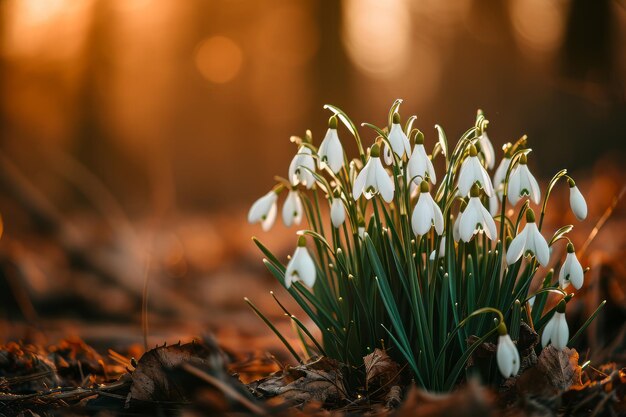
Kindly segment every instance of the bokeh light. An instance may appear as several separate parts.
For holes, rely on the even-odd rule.
[[[237,76],[242,66],[243,56],[241,48],[230,38],[223,36],[213,36],[203,41],[197,49],[195,59],[196,65],[201,74],[208,80],[214,83],[220,84],[228,82]]]

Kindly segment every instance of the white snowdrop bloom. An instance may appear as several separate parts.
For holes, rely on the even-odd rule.
[[[574,181],[570,178],[568,181],[570,189],[570,193],[569,197],[571,209],[577,219],[580,221],[584,220],[587,216],[587,205],[585,199],[579,190]]]
[[[493,194],[493,187],[489,176],[477,156],[477,150],[473,143],[470,147],[469,155],[462,163],[459,175],[458,186],[459,194],[462,196],[466,196],[469,192],[471,187],[477,182],[489,197]]]
[[[584,282],[584,271],[582,266],[576,256],[573,244],[570,242],[567,246],[567,253],[565,261],[562,266],[559,273],[559,285],[563,290],[570,282],[577,290],[581,288]]]
[[[493,185],[496,189],[500,187],[505,181],[507,172],[511,163],[511,159],[505,153],[505,155],[498,166],[495,172],[493,179]]]
[[[294,281],[301,281],[308,287],[312,288],[316,279],[316,269],[315,264],[306,247],[306,240],[304,236],[300,236],[298,240],[298,245],[286,268],[285,275],[285,285],[288,289]]]
[[[547,266],[550,256],[550,251],[546,241],[539,231],[535,222],[535,216],[533,210],[529,208],[526,212],[526,218],[527,222],[524,228],[512,241],[507,250],[506,259],[508,265],[515,263],[522,255],[527,254],[533,255],[542,266]]]
[[[569,339],[569,331],[565,316],[565,302],[561,301],[557,307],[554,315],[544,327],[541,339],[542,345],[545,348],[550,342],[556,349],[564,349],[566,346]]]
[[[356,178],[353,185],[353,196],[356,201],[363,193],[366,199],[370,199],[379,192],[383,200],[388,203],[393,200],[394,188],[394,184],[391,178],[387,173],[380,160],[380,146],[376,144],[371,148],[370,157],[368,161]]]
[[[479,197],[479,188],[475,183],[470,190],[470,198],[466,208],[460,217],[459,225],[460,239],[465,242],[469,242],[473,235],[483,231],[489,239],[493,240],[497,238],[497,232],[495,223],[492,216],[482,203]]]
[[[436,174],[432,162],[426,152],[424,145],[424,136],[419,130],[415,137],[415,146],[408,162],[408,177],[413,180],[414,183],[418,185],[428,176],[432,184],[436,184]]]
[[[309,189],[314,185],[315,179],[312,172],[315,171],[315,162],[310,148],[302,144],[298,149],[298,153],[293,158],[290,164],[288,173],[291,184],[295,186],[296,185],[301,184],[305,186]]]
[[[499,335],[496,354],[497,365],[501,374],[506,378],[514,376],[519,372],[520,364],[520,357],[517,349],[507,332],[506,326],[502,323],[498,328]]]
[[[453,225],[453,238],[455,242],[459,242],[460,240],[460,220],[464,211],[465,210],[467,206],[467,202],[463,199],[461,202],[459,213],[456,218]]]
[[[303,215],[303,205],[299,194],[297,190],[293,189],[290,190],[283,206],[282,212],[282,216],[285,226],[289,227],[293,224],[299,225],[301,223]]]
[[[318,165],[320,169],[324,169],[327,165],[336,175],[341,169],[344,162],[344,154],[342,146],[337,133],[337,120],[336,116],[332,116],[329,121],[329,127],[318,151]]]
[[[277,214],[277,201],[278,195],[282,190],[284,186],[280,186],[269,192],[257,200],[251,207],[248,214],[248,222],[253,224],[260,222],[263,230],[268,231],[274,224]]]
[[[413,232],[417,235],[425,235],[434,226],[436,233],[440,235],[443,234],[444,228],[444,220],[441,210],[432,197],[429,192],[430,188],[426,181],[422,181],[420,187],[420,194],[417,202],[412,214],[411,222]]]
[[[445,238],[445,236],[441,238],[441,240],[439,248],[438,257],[439,259],[444,257],[445,255],[446,236]],[[434,250],[430,253],[429,259],[432,261],[436,260],[435,259],[436,253],[438,251]]]
[[[344,206],[342,201],[338,194],[332,200],[330,210],[331,222],[335,228],[339,228],[345,221],[346,215]]]
[[[491,195],[493,196],[488,197],[489,211],[489,212],[493,218],[494,217],[498,215],[499,205],[500,199],[497,192],[496,192]]]
[[[392,149],[395,154],[401,159],[403,158],[406,153],[407,156],[411,153],[409,141],[400,124],[400,117],[398,113],[394,113],[393,118],[393,122],[390,130],[388,135],[388,139]]]
[[[522,155],[519,160],[519,163],[512,171],[509,178],[508,189],[508,198],[510,203],[514,205],[524,196],[529,196],[530,200],[537,204],[539,204],[541,196],[541,192],[538,184],[534,176],[530,172],[527,165],[527,159],[526,155]]]
[[[495,162],[495,152],[491,142],[488,136],[486,131],[483,131],[481,135],[478,138],[478,142],[483,153],[485,158],[485,163],[489,170],[494,168]]]

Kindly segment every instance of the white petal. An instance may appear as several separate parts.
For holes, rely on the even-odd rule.
[[[546,347],[550,342],[553,336],[553,332],[555,324],[556,314],[558,314],[559,313],[555,313],[555,314],[548,322],[544,328],[543,331],[541,339],[542,347]]]
[[[345,210],[342,202],[340,198],[334,198],[331,205],[330,216],[331,214],[331,222],[335,228],[339,228],[343,224],[345,220]]]
[[[570,281],[571,271],[571,266],[572,260],[570,255],[573,254],[568,253],[564,262],[559,272],[559,285],[563,290],[569,285]]]
[[[390,143],[393,151],[399,158],[403,157],[406,150],[405,144],[405,140],[408,142],[404,133],[401,128],[400,124],[393,123],[388,136],[388,138]]]
[[[497,235],[497,231],[496,227],[495,222],[490,212],[481,204],[481,223],[483,224],[483,228],[486,235],[492,241],[496,239]]]
[[[504,182],[509,165],[510,165],[511,159],[509,158],[504,157],[501,161],[494,175],[493,180],[493,184],[496,188],[497,187]]]
[[[473,167],[471,164],[471,159],[476,157],[468,157],[462,163],[459,175],[458,186],[459,194],[464,198],[469,192],[471,187],[474,183],[476,179],[473,179]]]
[[[479,138],[480,146],[485,157],[485,162],[489,169],[493,169],[495,162],[495,152],[491,142],[488,137],[487,132],[483,132]]]
[[[499,204],[500,198],[497,194],[498,193],[493,193],[491,197],[489,197],[489,212],[491,215],[493,217],[498,215]]]
[[[433,219],[435,230],[438,235],[442,235],[444,231],[444,222],[443,215],[440,208],[439,207],[431,197],[430,200],[432,201],[433,213],[434,217]]]
[[[569,253],[566,255],[566,259],[563,265],[559,274],[559,282],[563,289],[567,284],[571,283],[577,290],[581,288],[584,282],[584,271],[582,266],[574,253]]]
[[[368,172],[370,168],[370,163],[369,161],[359,173],[354,182],[353,187],[353,194],[354,200],[358,200],[362,193],[363,193],[368,175]]]
[[[520,198],[521,192],[521,183],[520,164],[513,169],[509,178],[508,188],[507,192],[509,201],[513,206],[516,205]]]
[[[394,184],[392,180],[383,167],[379,159],[377,160],[379,161],[376,165],[376,186],[384,201],[389,203],[393,200],[394,190]]]
[[[556,312],[555,315],[555,323],[553,331],[552,343],[556,349],[564,349],[567,345],[569,338],[569,331],[565,317],[565,314]]]
[[[453,239],[456,241],[454,242],[459,242],[460,238],[460,217],[461,219],[463,213],[459,213],[459,214],[455,220],[454,224],[453,225]]]
[[[364,190],[363,192],[366,199],[371,199],[378,191],[377,181],[377,177],[378,165],[382,165],[380,158],[372,157],[368,163],[370,165],[365,182]]]
[[[394,162],[393,153],[392,155],[392,150],[385,142],[383,149],[383,158],[386,165],[390,165]]]
[[[519,360],[516,361],[517,351],[511,340],[509,334],[505,335],[501,335],[498,340],[496,356],[498,367],[502,375],[506,378],[513,376],[518,372],[514,372],[515,362],[519,363]]]
[[[301,203],[297,191],[290,190],[283,206],[282,213],[283,221],[285,226],[290,227],[298,216],[301,211]]]
[[[550,257],[550,253],[548,245],[545,239],[541,234],[537,228],[536,223],[530,223],[525,227],[529,229],[529,237],[527,240],[527,249],[530,249],[534,254],[538,262],[543,266],[547,266],[549,262]]]
[[[270,208],[269,212],[267,214],[265,220],[261,221],[262,231],[266,231],[270,230],[274,223],[276,219],[277,215],[277,211],[278,211],[276,202],[274,202]]]
[[[528,180],[530,188],[530,195],[533,202],[538,205],[540,203],[541,197],[541,193],[540,188],[537,181],[533,175],[532,175],[528,169],[526,169],[528,177]]]
[[[417,235],[424,235],[430,230],[434,216],[432,205],[429,200],[430,195],[427,193],[421,193],[417,203],[413,211],[411,220],[413,232]]]
[[[478,197],[472,197],[469,202],[465,210],[461,215],[459,225],[460,239],[465,242],[469,242],[473,236],[475,232],[477,223],[479,223],[479,217],[478,208],[476,207],[476,203],[480,204]]]
[[[480,173],[480,182],[483,189],[486,195],[489,197],[493,196],[493,186],[491,182],[491,179],[488,174],[485,168],[478,162],[477,170],[478,169]]]
[[[527,236],[528,232],[527,225],[518,235],[514,237],[507,250],[506,257],[507,264],[510,265],[518,261],[524,252],[526,244]]]
[[[255,223],[261,221],[263,217],[267,216],[267,214],[270,210],[272,205],[276,202],[277,196],[274,191],[271,191],[266,194],[255,201],[251,207],[248,214],[248,223]]]
[[[575,187],[570,187],[570,206],[576,218],[580,221],[584,220],[587,216],[588,211],[586,202],[583,196],[576,185]]]

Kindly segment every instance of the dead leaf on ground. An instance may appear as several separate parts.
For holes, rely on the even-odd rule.
[[[336,405],[347,399],[339,362],[325,357],[321,357],[308,363],[294,367],[287,367],[283,370],[275,373],[264,379],[251,383],[249,387],[254,394],[260,397],[275,397],[283,401],[295,404],[300,404],[314,401],[321,404]]]
[[[581,369],[578,363],[579,356],[577,350],[567,348],[560,350],[550,345],[544,348],[538,358],[536,365],[525,372],[517,379],[517,391],[522,395],[533,395],[543,397],[554,397],[572,388],[582,386],[581,375]]]
[[[365,367],[366,383],[366,389],[368,392],[371,388],[387,386],[391,386],[397,384],[399,380],[400,368],[398,364],[390,358],[386,351],[376,348],[373,352],[365,356],[363,359]]]

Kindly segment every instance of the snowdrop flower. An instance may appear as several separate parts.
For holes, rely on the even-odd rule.
[[[337,192],[331,202],[330,213],[332,225],[336,228],[339,228],[345,221],[346,215],[344,206],[342,200]]]
[[[445,238],[445,236],[441,238],[441,240],[438,253],[438,257],[439,259],[444,257],[445,255],[446,236]],[[438,251],[434,250],[430,253],[429,259],[432,261],[436,260],[435,259],[436,253]]]
[[[576,218],[580,221],[584,220],[587,216],[587,205],[585,200],[583,196],[576,185],[573,179],[569,178],[568,181],[570,189],[570,207]]]
[[[559,283],[561,288],[564,289],[570,282],[577,290],[582,287],[584,280],[584,273],[583,268],[576,256],[574,246],[570,241],[567,246],[567,253],[565,261],[562,266],[559,273]]]
[[[459,226],[460,237],[462,241],[469,242],[473,235],[483,231],[490,240],[496,239],[497,235],[496,226],[492,216],[489,212],[483,205],[479,197],[479,187],[475,184],[471,187],[470,194],[470,198],[467,207],[460,217]]]
[[[316,269],[315,264],[306,247],[306,239],[304,236],[300,236],[298,240],[298,244],[296,249],[287,266],[285,273],[285,285],[288,289],[294,281],[301,281],[310,288],[312,288],[316,279]]]
[[[460,220],[467,206],[467,202],[463,199],[461,202],[459,213],[455,220],[454,224],[453,225],[453,238],[455,242],[459,242],[460,238]]]
[[[284,186],[280,185],[257,200],[251,207],[248,214],[248,222],[252,224],[260,222],[263,230],[268,231],[273,225],[275,221],[277,213],[277,202],[278,194],[283,191]]]
[[[495,162],[495,152],[491,142],[490,141],[486,131],[483,131],[481,135],[478,138],[478,142],[483,153],[485,158],[485,163],[489,169],[493,169]]]
[[[496,189],[500,187],[505,181],[507,172],[511,163],[511,159],[506,153],[496,170],[493,179],[493,185]]]
[[[508,378],[518,374],[520,366],[520,357],[517,349],[509,335],[505,324],[501,323],[498,327],[498,331],[499,335],[496,354],[497,365],[503,377]]]
[[[539,204],[541,195],[539,186],[534,176],[530,172],[527,166],[527,158],[525,154],[519,158],[519,163],[512,171],[509,178],[508,189],[508,198],[510,203],[514,205],[524,196],[528,196],[535,204]]]
[[[344,154],[342,146],[337,133],[337,120],[336,116],[332,116],[329,120],[329,127],[318,151],[318,163],[319,169],[324,169],[327,165],[333,173],[337,174],[342,168],[344,160]]]
[[[283,206],[282,212],[282,216],[285,226],[289,227],[293,224],[300,225],[303,215],[303,205],[298,191],[294,188],[295,189],[290,190]]]
[[[432,162],[425,151],[424,142],[424,136],[419,130],[415,136],[415,146],[408,162],[408,173],[409,179],[412,179],[414,183],[418,185],[428,176],[432,184],[436,184],[436,174]]]
[[[401,160],[406,153],[407,156],[411,153],[409,141],[400,124],[400,116],[398,113],[394,113],[393,118],[393,122],[390,130],[388,135],[388,139],[392,150]]]
[[[438,235],[442,235],[444,228],[444,220],[441,210],[432,197],[429,192],[430,188],[427,181],[422,181],[420,185],[420,194],[411,218],[412,229],[415,234],[420,236],[426,234],[434,226],[435,230]]]
[[[477,150],[473,143],[470,147],[469,155],[462,163],[459,175],[458,186],[459,194],[462,196],[466,196],[469,192],[473,184],[479,183],[489,198],[493,193],[493,187],[489,176],[477,156]]]
[[[310,148],[302,144],[298,149],[298,153],[293,158],[290,164],[288,174],[292,185],[297,185],[301,183],[309,189],[314,185],[315,179],[312,172],[315,170],[315,162]]]
[[[554,315],[546,325],[543,330],[542,336],[541,338],[542,346],[545,347],[550,343],[557,349],[564,349],[566,346],[569,339],[569,331],[565,316],[565,303],[562,299],[558,304]]]
[[[529,208],[526,212],[526,224],[523,230],[513,239],[508,248],[506,256],[506,260],[508,265],[515,263],[524,254],[529,254],[534,255],[539,263],[544,266],[548,264],[550,256],[549,248],[545,239],[539,231],[535,222],[535,216],[533,210]]]
[[[366,199],[371,199],[375,194],[380,193],[381,197],[388,203],[392,201],[394,192],[394,184],[392,180],[385,170],[380,159],[380,145],[374,144],[371,149],[370,153],[370,157],[367,163],[355,179],[353,187],[353,196],[356,201],[363,193]]]

